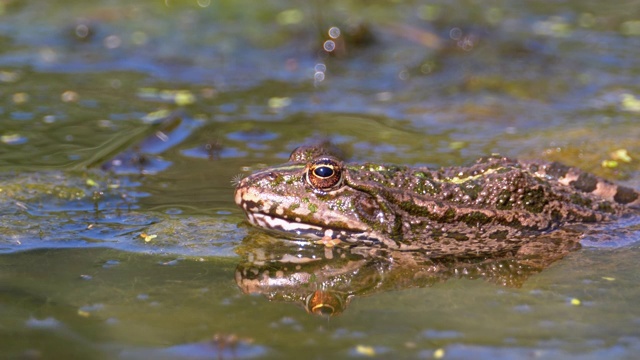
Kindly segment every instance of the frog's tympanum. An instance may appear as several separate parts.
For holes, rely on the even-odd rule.
[[[469,167],[454,167],[435,170],[424,167],[412,167],[366,163],[358,164],[346,163],[320,147],[300,147],[293,152],[288,163],[259,171],[241,180],[235,190],[235,201],[246,213],[250,223],[260,227],[292,233],[297,237],[315,237],[326,242],[341,241],[364,246],[375,246],[394,251],[414,250],[431,257],[475,257],[530,253],[540,245],[538,238],[570,224],[595,223],[611,220],[626,214],[636,213],[640,203],[639,192],[630,188],[617,185],[575,168],[556,163],[524,162],[501,157],[482,158]]]

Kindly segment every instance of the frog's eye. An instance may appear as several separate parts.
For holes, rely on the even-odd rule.
[[[342,164],[333,158],[321,158],[315,160],[309,164],[308,164],[306,172],[306,181],[313,187],[320,190],[327,191],[335,189],[342,185]]]

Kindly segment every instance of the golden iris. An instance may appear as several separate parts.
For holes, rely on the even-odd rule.
[[[316,189],[326,191],[334,189],[340,186],[342,182],[342,164],[337,160],[330,157],[324,157],[314,160],[307,165],[306,179],[309,184]]]

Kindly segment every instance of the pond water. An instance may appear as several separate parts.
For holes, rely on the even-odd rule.
[[[640,349],[640,264],[640,232],[637,217],[594,231],[581,249],[539,271],[507,262],[488,263],[456,273],[456,268],[417,282],[358,256],[337,257],[339,250],[283,242],[250,227],[233,201],[233,178],[285,160],[296,145],[329,138],[352,160],[434,166],[463,165],[491,152],[526,159],[557,160],[640,189],[640,32],[639,1],[606,2],[488,1],[354,1],[301,3],[293,1],[92,1],[6,1],[0,2],[0,353],[7,358],[51,359],[72,358],[170,359],[267,358],[634,358]],[[343,272],[335,298],[315,288],[283,293],[269,288],[260,295],[243,280],[263,264],[261,256],[309,255],[318,252],[327,266]],[[334,316],[317,316],[304,311],[314,295],[337,311]],[[276,271],[280,263],[266,261],[267,270]],[[169,135],[167,141],[152,140],[158,132]]]

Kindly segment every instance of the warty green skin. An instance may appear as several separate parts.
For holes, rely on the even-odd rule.
[[[367,163],[363,164],[342,164],[343,185],[333,191],[317,190],[305,180],[307,161],[329,156],[323,152],[306,151],[305,155],[294,152],[289,163],[259,171],[241,180],[236,188],[235,201],[244,210],[252,224],[262,227],[289,232],[299,236],[312,236],[363,244],[378,244],[399,250],[419,250],[433,256],[472,256],[500,254],[517,251],[541,234],[549,232],[569,223],[594,223],[610,220],[624,214],[635,212],[640,203],[638,191],[619,186],[576,169],[555,163],[524,162],[498,157],[484,158],[469,167],[454,167],[437,170]]]

